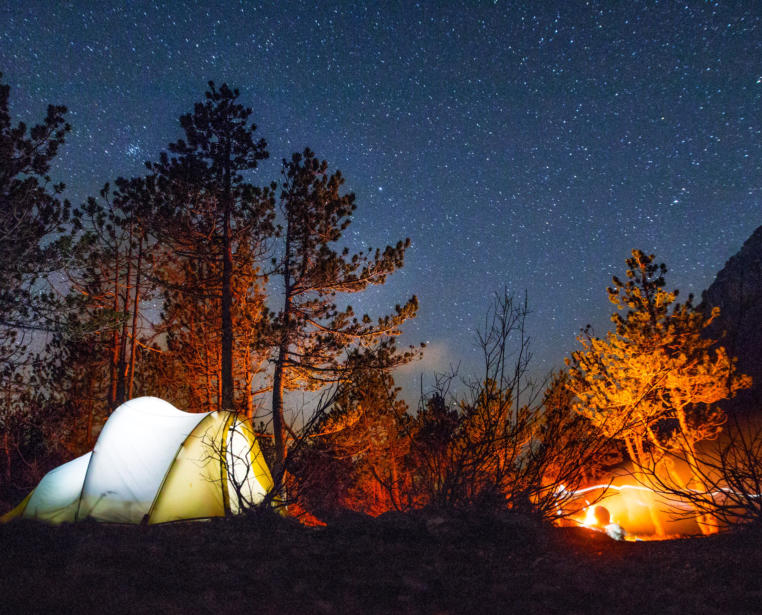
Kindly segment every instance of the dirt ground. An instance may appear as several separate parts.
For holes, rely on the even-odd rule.
[[[616,542],[601,534],[578,528],[548,528],[516,516],[427,514],[387,514],[377,520],[349,514],[322,528],[309,528],[279,517],[267,516],[147,527],[112,526],[84,523],[59,528],[19,521],[0,527],[0,613],[340,613],[655,613],[762,613],[762,532],[758,529],[709,537],[655,542]]]

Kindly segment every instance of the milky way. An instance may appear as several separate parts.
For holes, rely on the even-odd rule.
[[[140,2],[57,2],[3,2],[0,65],[11,91],[13,117],[33,121],[43,116],[47,103],[66,104],[73,130],[53,175],[67,183],[67,196],[76,203],[116,177],[142,173],[142,164],[180,136],[177,116],[190,110],[210,79],[238,87],[269,147],[273,160],[258,170],[256,182],[277,179],[279,160],[308,145],[344,175],[359,204],[349,237],[359,247],[413,239],[403,272],[353,303],[357,309],[380,314],[415,292],[421,301],[420,317],[406,327],[405,342],[429,341],[431,349],[418,369],[435,370],[461,361],[465,373],[476,369],[473,328],[480,323],[491,293],[506,286],[516,294],[528,293],[537,370],[555,368],[575,345],[574,335],[588,322],[605,329],[610,310],[604,289],[634,247],[654,253],[669,266],[668,285],[698,295],[762,220],[762,5],[758,2],[383,2]]]

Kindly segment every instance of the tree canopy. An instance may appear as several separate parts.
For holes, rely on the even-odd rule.
[[[618,310],[610,317],[615,327],[602,338],[595,336],[589,326],[578,339],[583,349],[573,352],[569,364],[569,385],[575,396],[574,408],[610,437],[624,440],[633,461],[647,467],[652,459],[673,451],[693,450],[697,442],[716,438],[724,421],[724,414],[714,403],[731,396],[739,389],[749,386],[749,378],[736,373],[735,362],[717,341],[705,336],[704,331],[718,312],[714,311],[708,318],[693,306],[691,296],[683,304],[677,302],[678,291],[665,291],[666,265],[656,265],[654,256],[635,249],[627,260],[626,281],[615,277],[607,295]]]
[[[53,184],[48,173],[71,126],[65,121],[66,106],[48,105],[46,118],[29,129],[24,122],[13,123],[9,109],[10,87],[0,82],[0,262],[4,263],[0,271],[0,326],[2,333],[0,360],[14,352],[8,345],[13,345],[19,332],[30,329],[51,329],[56,325],[57,315],[51,306],[54,297],[35,282],[61,265],[53,235],[63,232],[70,210],[69,202],[59,198],[65,186],[61,183]]]

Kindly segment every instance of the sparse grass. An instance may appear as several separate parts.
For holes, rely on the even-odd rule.
[[[323,528],[306,528],[286,519],[270,516],[146,527],[87,524],[57,527],[21,522],[0,526],[0,612],[169,613],[486,613],[707,613],[758,612],[762,606],[762,531],[756,528],[742,533],[675,541],[620,543],[582,529],[540,527],[529,520],[513,516],[491,517],[421,513],[408,515],[392,514],[373,519],[350,515]]]

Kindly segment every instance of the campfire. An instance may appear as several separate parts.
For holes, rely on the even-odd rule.
[[[617,540],[660,540],[681,537],[701,535],[701,529],[695,519],[690,517],[691,508],[684,503],[668,498],[646,486],[636,482],[634,478],[621,476],[613,478],[611,482],[592,485],[574,492],[565,504],[565,510],[574,510],[578,511],[568,516],[568,523],[605,533]],[[566,512],[561,510],[562,516]]]

